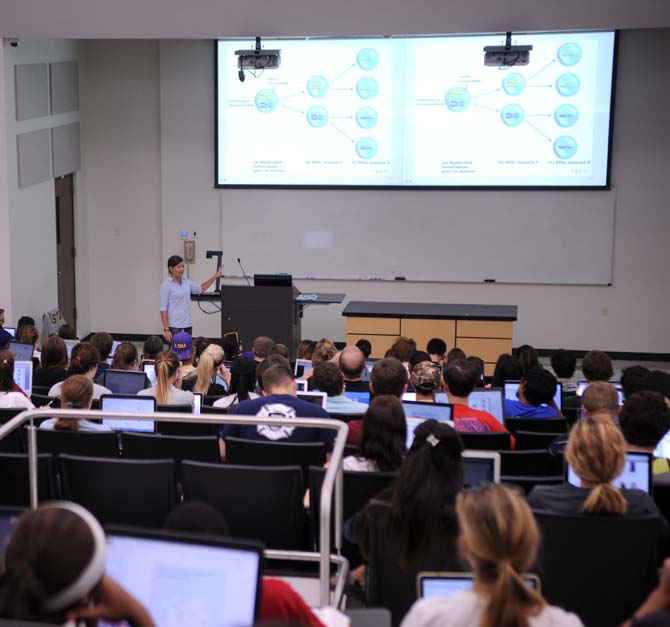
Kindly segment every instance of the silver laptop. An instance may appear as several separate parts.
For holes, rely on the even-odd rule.
[[[33,365],[32,361],[15,361],[14,366],[14,380],[15,382],[27,396],[31,396],[32,392],[32,385]]]

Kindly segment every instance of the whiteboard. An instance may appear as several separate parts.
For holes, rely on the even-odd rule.
[[[615,190],[569,191],[378,190],[228,189],[219,191],[224,259],[230,269],[240,257],[248,274],[288,272],[297,278],[352,280],[359,279],[393,280],[400,276],[409,281],[525,283],[552,284],[608,285],[612,281],[615,199]]]

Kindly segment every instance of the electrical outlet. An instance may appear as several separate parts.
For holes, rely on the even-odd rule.
[[[194,240],[184,240],[184,258],[186,263],[195,263],[196,255],[196,244]]]

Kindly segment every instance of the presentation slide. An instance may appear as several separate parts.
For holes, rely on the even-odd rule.
[[[603,187],[607,185],[614,46],[614,32],[585,32],[581,33],[546,33],[513,36],[513,45],[533,45],[528,66],[485,67],[483,47],[505,43],[500,35],[480,36],[349,39],[263,40],[263,49],[281,49],[281,66],[277,69],[245,71],[245,81],[239,81],[236,50],[253,50],[251,40],[221,40],[217,42],[217,185],[273,186],[480,187]]]

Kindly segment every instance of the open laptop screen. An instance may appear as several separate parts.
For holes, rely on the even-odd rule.
[[[370,393],[362,391],[349,391],[345,390],[344,395],[349,399],[358,402],[366,404],[370,404]]]
[[[466,487],[470,487],[483,484],[496,483],[500,482],[500,453],[477,451],[463,451],[462,456],[463,482]]]
[[[581,397],[588,386],[589,382],[584,380],[577,381],[576,395]],[[619,405],[623,405],[624,401],[624,397],[621,384],[620,382],[608,382],[612,385],[617,389]]]
[[[504,415],[503,392],[502,388],[490,388],[486,389],[476,389],[472,391],[468,397],[468,405],[472,408],[479,410],[485,411],[491,414],[502,424],[504,423]]]
[[[116,340],[113,340],[112,347],[108,358],[106,364],[107,362],[110,366],[112,364],[113,358],[116,351],[121,342]]]
[[[426,572],[418,574],[417,578],[418,584],[418,594],[419,598],[441,597],[447,597],[458,593],[464,591],[472,589],[474,582],[474,575],[470,573],[431,573]],[[534,575],[526,574],[523,578],[527,586],[531,588],[539,591],[540,585],[538,577]]]
[[[427,403],[421,402],[403,401],[402,404],[406,418],[414,417],[412,418],[432,419],[440,421],[448,421],[452,420],[453,405],[449,404]]]
[[[107,535],[107,573],[135,596],[148,610],[158,627],[167,627],[174,625],[197,625],[203,627],[240,627],[254,624],[260,597],[260,570],[262,558],[261,545],[212,537],[139,530],[126,531],[112,528]]]
[[[326,399],[327,395],[323,392],[313,391],[308,391],[306,392],[297,392],[297,398],[307,402],[312,403],[323,408],[325,408]]]
[[[652,455],[647,453],[631,452],[626,452],[626,459],[622,473],[611,482],[614,486],[619,488],[638,489],[650,493],[652,489]],[[569,484],[580,487],[581,481],[573,469],[568,465],[567,470],[567,479]]]
[[[156,384],[157,380],[156,381],[155,366],[155,362],[145,362],[142,367],[143,371],[149,380],[149,381],[152,386]]]
[[[68,360],[71,359],[71,353],[74,346],[80,342],[79,340],[75,340],[65,339],[64,341],[65,343],[67,352]]]
[[[33,357],[34,350],[34,346],[29,343],[25,343],[14,341],[10,341],[9,345],[9,349],[14,353],[14,357],[15,361],[31,361]]]
[[[297,359],[295,363],[294,373],[296,378],[298,379],[302,378],[305,372],[312,368],[312,364],[311,360],[301,359]]]
[[[32,383],[33,365],[32,361],[15,361],[14,368],[14,381],[23,391],[28,396],[32,395]]]
[[[136,371],[112,370],[105,371],[104,380],[104,386],[108,388],[113,394],[136,394],[145,388],[147,381],[145,373]]]
[[[517,391],[520,385],[520,381],[504,381],[504,396],[506,400],[517,400]],[[553,399],[560,412],[562,408],[562,384],[558,381]]]
[[[149,413],[156,412],[156,398],[149,396],[121,395],[111,395],[103,394],[101,397],[101,411],[125,413]],[[127,420],[121,419],[103,418],[103,424],[116,431],[128,431],[154,433],[154,421],[149,419],[145,420]]]
[[[296,390],[300,392],[304,392],[308,391],[307,388],[307,381],[305,380],[295,380],[296,386]]]

